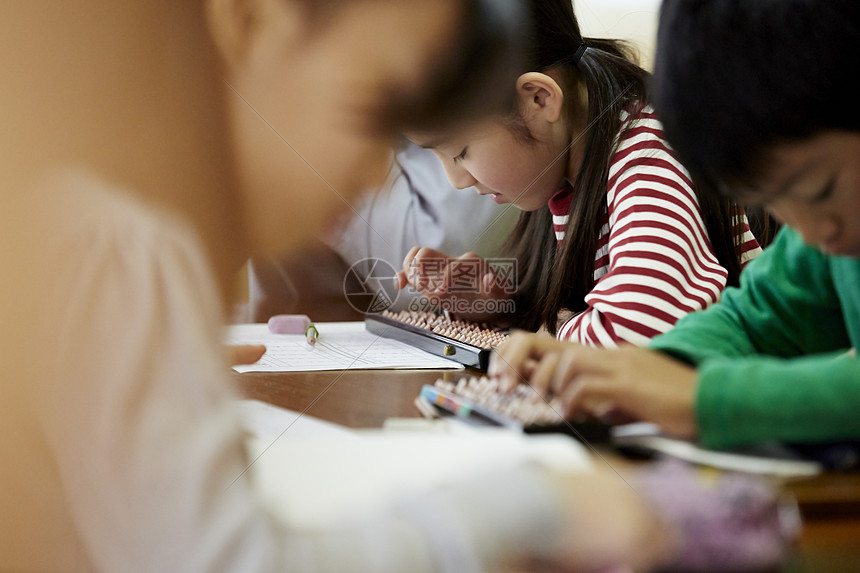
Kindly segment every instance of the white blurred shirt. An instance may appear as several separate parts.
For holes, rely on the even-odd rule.
[[[0,530],[4,540],[0,561],[1,570],[102,571],[238,571],[477,571],[489,569],[506,547],[542,549],[551,546],[560,520],[543,478],[525,466],[489,480],[465,480],[457,487],[380,507],[378,513],[330,531],[290,531],[259,501],[238,421],[221,342],[221,308],[203,249],[188,225],[173,215],[156,210],[84,173],[57,176],[27,197],[33,209],[20,212],[30,227],[25,242],[32,262],[23,277],[40,312],[25,317],[27,339],[14,369],[16,379],[4,381],[0,402],[0,441],[5,457],[0,474]]]

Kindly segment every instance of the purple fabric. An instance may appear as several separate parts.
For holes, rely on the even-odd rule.
[[[775,567],[786,558],[789,547],[800,533],[800,519],[795,504],[781,497],[775,485],[763,477],[747,474],[723,472],[716,470],[699,468],[674,459],[662,461],[643,471],[638,477],[635,489],[652,503],[664,520],[674,528],[679,536],[679,551],[669,569],[684,571],[757,571]]]

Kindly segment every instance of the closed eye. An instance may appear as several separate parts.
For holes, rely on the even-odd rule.
[[[461,151],[461,153],[454,157],[453,158],[453,162],[456,164],[461,161],[465,159],[467,151],[467,147]]]
[[[824,187],[823,189],[814,196],[809,199],[809,203],[814,204],[821,203],[825,201],[830,198],[833,194],[835,188],[836,178],[837,177],[833,177]]]

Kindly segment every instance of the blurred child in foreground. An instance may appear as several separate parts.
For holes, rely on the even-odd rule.
[[[234,274],[244,260],[298,248],[361,190],[380,183],[397,129],[455,122],[459,112],[505,105],[486,96],[516,53],[510,40],[521,19],[514,2],[471,0],[214,0],[199,2],[93,0],[85,3],[11,1],[0,9],[4,81],[0,102],[9,123],[1,137],[3,258],[4,380],[0,388],[0,438],[5,459],[0,472],[2,570],[199,571],[480,571],[524,560],[587,569],[623,563],[648,566],[660,547],[648,538],[657,530],[642,503],[621,480],[565,476],[535,467],[520,467],[492,479],[467,474],[456,486],[387,506],[355,523],[327,531],[289,531],[260,502],[234,410],[220,332]]]

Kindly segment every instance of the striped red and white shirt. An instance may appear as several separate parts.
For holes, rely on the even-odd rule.
[[[593,346],[614,347],[623,342],[644,345],[653,337],[667,331],[685,314],[704,309],[718,300],[727,280],[727,271],[719,263],[708,238],[690,177],[663,138],[662,127],[650,107],[646,106],[632,116],[627,111],[623,114],[619,144],[611,162],[608,181],[607,208],[595,257],[594,274],[595,286],[584,299],[588,309],[568,319],[559,329],[557,337]],[[563,242],[570,211],[572,189],[568,185],[548,201],[559,246]],[[742,230],[742,263],[746,264],[760,253],[761,249],[744,216],[736,227]]]

